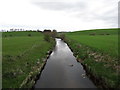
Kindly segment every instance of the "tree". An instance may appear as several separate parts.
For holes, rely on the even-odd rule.
[[[57,31],[54,29],[52,32],[52,36],[53,38],[57,37]]]

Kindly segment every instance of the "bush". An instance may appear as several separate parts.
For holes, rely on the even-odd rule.
[[[44,34],[44,40],[48,42],[50,42],[50,36],[48,34]]]
[[[9,36],[12,37],[12,35]]]
[[[65,34],[61,34],[60,37],[62,40],[65,40]]]
[[[29,34],[27,35],[30,37],[33,35]]]

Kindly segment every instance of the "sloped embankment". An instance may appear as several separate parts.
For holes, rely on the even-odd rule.
[[[81,31],[71,32],[63,33],[63,35],[60,35],[63,40],[67,43],[73,52],[76,57],[78,61],[78,62],[82,63],[87,72],[89,77],[93,80],[98,87],[107,88],[120,88],[120,67],[118,57],[118,29],[116,28],[112,29],[107,29],[89,30]]]
[[[94,82],[98,87],[107,88],[115,88],[120,87],[119,84],[120,86],[119,82],[119,78],[118,78],[120,75],[120,71],[119,67],[120,68],[118,64],[118,60],[117,58],[113,58],[108,55],[106,55],[102,53],[96,51],[89,47],[74,41],[69,39],[64,40],[66,41],[66,42],[69,46],[73,52],[76,57],[78,61],[78,62],[82,63],[82,64],[84,67],[88,75]]]

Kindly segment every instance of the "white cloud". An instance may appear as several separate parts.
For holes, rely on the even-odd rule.
[[[56,29],[59,31],[70,31],[87,29],[104,28],[117,28],[117,24],[118,18],[117,19],[118,7],[118,0],[68,0],[70,1],[66,0],[0,0],[0,13],[1,11],[0,18],[0,29],[18,28],[33,29],[38,29],[38,28],[42,30],[46,28],[55,29]]]

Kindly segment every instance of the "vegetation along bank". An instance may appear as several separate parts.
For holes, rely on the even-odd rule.
[[[51,51],[54,47],[55,43],[55,40],[49,36],[50,37],[46,40],[44,35],[42,32],[24,31],[20,31],[18,32],[3,32],[2,37],[2,49],[3,47],[2,53],[3,51],[2,58],[2,82],[3,88],[30,88],[34,85],[36,77],[40,72],[46,61],[46,59],[49,55]]]
[[[73,52],[76,57],[78,61],[78,62],[82,63],[82,64],[86,70],[86,71],[88,75],[94,82],[98,87],[107,88],[120,88],[120,67],[118,57],[118,29],[99,29],[97,30],[93,30],[79,31],[73,32],[61,33],[60,37],[67,43]]]

